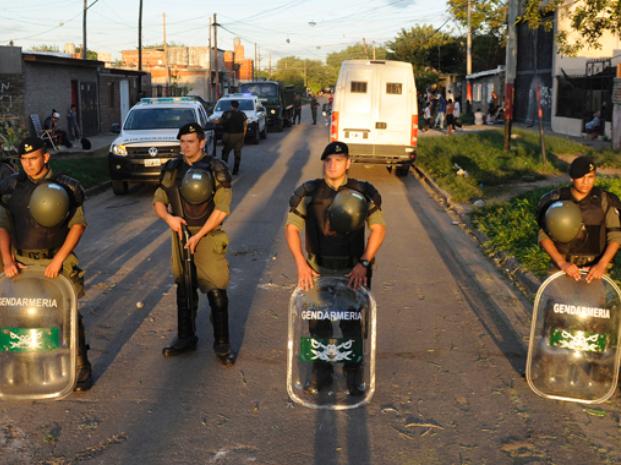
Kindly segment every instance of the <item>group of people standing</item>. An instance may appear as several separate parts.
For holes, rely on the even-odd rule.
[[[226,163],[205,153],[205,131],[199,124],[189,123],[180,128],[177,137],[180,143],[181,156],[170,161],[162,168],[159,185],[153,196],[153,211],[170,229],[172,244],[172,269],[176,292],[177,314],[177,336],[162,351],[164,357],[172,357],[196,350],[198,341],[196,319],[199,307],[198,292],[206,294],[211,310],[210,320],[213,327],[213,348],[218,360],[225,366],[234,365],[237,355],[231,344],[229,329],[229,299],[227,291],[230,277],[227,253],[229,238],[222,226],[225,219],[231,215],[232,179]],[[384,239],[385,225],[381,212],[381,196],[371,184],[349,178],[347,173],[351,163],[347,144],[332,141],[322,152],[323,176],[299,186],[291,197],[285,235],[298,271],[297,285],[305,290],[313,287],[315,278],[321,275],[348,276],[350,287],[369,286],[375,257]],[[51,279],[61,274],[71,281],[77,297],[84,294],[84,273],[74,252],[87,227],[84,209],[84,190],[77,180],[53,172],[49,164],[51,156],[43,140],[30,136],[19,145],[21,171],[3,180],[0,184],[0,250],[5,277],[11,278],[30,265],[43,266],[45,276]],[[78,313],[77,381],[76,390],[90,390],[93,380],[84,326]],[[59,206],[51,217],[37,215],[36,199]],[[192,280],[189,288],[183,261],[187,251],[192,258]],[[352,366],[352,384],[360,375],[359,367]],[[351,394],[360,395],[358,387],[352,385]],[[304,248],[301,236],[303,230],[308,239]],[[365,223],[371,233],[365,243]],[[58,196],[68,199],[66,203],[58,202]],[[354,229],[352,215],[359,221]],[[183,248],[178,248],[183,236]]]
[[[424,123],[422,128],[423,132],[432,129],[442,130],[446,128],[449,135],[456,130],[456,127],[461,127],[461,105],[458,99],[454,100],[452,96],[446,99],[442,90],[436,92],[428,91],[423,98],[419,100],[419,107],[422,107],[423,119]]]

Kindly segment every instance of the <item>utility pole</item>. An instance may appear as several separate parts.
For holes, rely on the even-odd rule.
[[[143,0],[140,0],[139,3],[138,28],[138,71],[142,71],[142,22],[143,4]],[[142,96],[142,75],[140,75],[138,81],[138,95],[140,99]]]
[[[212,47],[212,24],[211,17],[209,17],[209,25],[208,29],[209,33],[208,42],[208,55],[209,53],[208,60],[208,99],[212,102],[216,100],[214,99],[212,74],[213,52]]]
[[[167,37],[166,32],[166,14],[162,12],[163,39],[164,61],[166,69],[166,83],[167,93],[169,92],[170,82],[170,73],[168,57]]]
[[[471,16],[472,0],[468,0],[467,9],[467,39],[466,76],[472,74],[472,33]],[[471,113],[472,93],[472,85],[470,81],[471,80],[467,80],[467,113]]]
[[[366,40],[363,36],[362,41],[362,42],[367,60],[369,57],[369,53],[367,43],[366,44]]]
[[[88,5],[87,7],[88,0],[84,0],[83,3],[83,22],[82,27],[83,31],[82,51],[81,56],[83,60],[87,60],[86,46],[87,48],[87,13]]]
[[[87,10],[91,8],[95,4],[100,0],[95,0],[88,6],[88,0],[83,0],[83,25],[82,23],[83,34],[82,49],[81,58],[86,61],[87,57]]]
[[[213,21],[214,41],[214,45],[215,59],[214,63],[215,67],[215,101],[220,97],[219,90],[220,85],[219,70],[218,44],[217,41],[217,26],[218,28],[217,18],[216,14],[213,14]]]
[[[254,46],[254,52],[253,71],[253,80],[256,80],[257,62],[257,45],[255,41]]]
[[[269,53],[269,77],[271,80],[272,76],[272,59],[271,50]]]
[[[514,88],[516,76],[517,64],[517,32],[516,23],[519,4],[518,0],[509,0],[508,11],[507,37],[506,54],[505,83],[504,110],[505,127],[504,130],[504,151],[509,153],[511,146],[511,141],[514,95]]]

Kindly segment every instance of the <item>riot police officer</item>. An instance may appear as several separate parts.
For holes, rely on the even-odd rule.
[[[172,270],[177,289],[178,335],[171,345],[163,349],[163,356],[168,357],[195,350],[198,340],[195,329],[195,321],[198,304],[197,288],[207,295],[211,309],[211,317],[214,333],[214,350],[219,360],[226,366],[233,365],[236,356],[231,349],[229,337],[227,288],[229,280],[229,271],[226,256],[228,236],[221,226],[225,218],[229,215],[232,196],[230,173],[224,163],[204,153],[206,140],[203,128],[194,122],[179,128],[178,137],[183,156],[170,161],[163,167],[159,186],[154,195],[153,203],[155,212],[171,229],[173,242],[172,253]],[[175,235],[181,237],[185,226],[191,235],[184,246],[193,256],[196,281],[189,290],[184,285],[184,276],[181,253],[177,245]]]
[[[538,208],[539,234],[539,243],[551,258],[554,266],[576,280],[580,280],[580,268],[589,269],[586,278],[588,283],[595,279],[599,279],[605,274],[621,244],[621,224],[619,216],[620,200],[616,195],[594,186],[596,178],[596,166],[592,159],[585,156],[577,157],[571,164],[569,170],[571,186],[557,189],[546,194],[541,198]]]
[[[2,257],[4,274],[8,277],[14,277],[25,267],[32,265],[41,265],[45,267],[44,275],[48,278],[56,278],[60,273],[70,280],[78,297],[84,294],[84,275],[74,251],[84,232],[87,225],[84,214],[84,190],[78,181],[65,175],[55,175],[49,165],[50,156],[42,139],[31,137],[23,140],[19,146],[21,170],[0,183],[0,194],[3,210],[0,220],[0,253]],[[81,391],[90,389],[93,383],[91,366],[87,357],[87,347],[82,316],[78,312],[77,383],[75,389]]]
[[[308,181],[296,189],[290,200],[290,209],[286,224],[286,238],[297,267],[298,286],[306,291],[314,286],[314,279],[320,275],[348,276],[350,287],[370,286],[373,261],[384,239],[385,233],[385,224],[381,210],[381,196],[370,183],[348,178],[347,171],[351,165],[347,144],[336,141],[327,145],[321,156],[323,163],[323,178]],[[313,377],[308,387],[310,391],[319,390],[330,383],[331,367],[321,362],[316,362],[313,367]],[[361,369],[359,363],[347,363],[343,366],[347,376],[348,389],[351,395],[361,395],[359,384]],[[324,337],[331,331],[330,322],[311,322],[310,332],[318,337]],[[360,333],[360,324],[355,322],[341,329],[344,334]],[[302,250],[301,231],[305,231],[307,256]],[[365,223],[370,232],[365,244]]]

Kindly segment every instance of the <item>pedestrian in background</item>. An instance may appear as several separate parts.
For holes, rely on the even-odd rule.
[[[423,116],[424,120],[424,124],[423,131],[428,131],[431,127],[431,102],[427,102],[425,105]]]
[[[447,103],[445,97],[439,92],[437,99],[438,110],[435,121],[435,125],[436,129],[442,130],[444,128],[446,112],[446,107]]]
[[[447,132],[449,136],[453,133],[455,129],[454,124],[454,104],[452,99],[449,99],[447,103],[446,112],[446,120]]]
[[[231,109],[224,112],[220,118],[213,122],[222,126],[222,137],[223,141],[222,160],[227,164],[230,151],[233,150],[235,159],[232,174],[234,175],[238,174],[241,161],[242,149],[247,131],[248,122],[245,113],[239,110],[239,102],[236,100],[231,100]]]
[[[319,103],[315,95],[313,95],[312,94],[310,103],[311,113],[313,121],[313,125],[316,125],[317,121],[317,111],[319,104]]]
[[[296,94],[294,98],[294,113],[293,124],[296,124],[296,120],[297,120],[297,124],[301,124],[301,118],[302,102],[300,94]]]
[[[77,105],[72,104],[67,114],[68,132],[69,139],[73,141],[81,139],[81,133],[78,121]]]

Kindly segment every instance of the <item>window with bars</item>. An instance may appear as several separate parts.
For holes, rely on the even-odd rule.
[[[352,81],[351,84],[351,92],[354,93],[366,93],[367,91],[367,82],[357,81]]]
[[[386,93],[389,94],[402,94],[402,84],[400,83],[387,83],[386,86]]]

